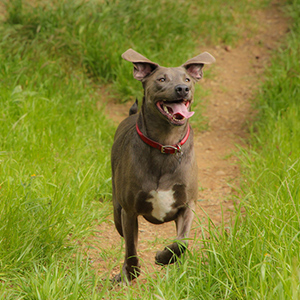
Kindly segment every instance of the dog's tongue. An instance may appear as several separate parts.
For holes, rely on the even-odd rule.
[[[171,112],[173,116],[174,115],[178,114],[187,119],[193,116],[194,112],[192,111],[193,112],[188,111],[188,110],[184,102],[180,102],[182,103],[169,103],[166,105],[169,109],[169,112]],[[173,111],[170,111],[170,107],[171,109]]]

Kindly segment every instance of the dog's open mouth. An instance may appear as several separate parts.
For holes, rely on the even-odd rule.
[[[189,118],[195,113],[188,110],[190,103],[191,102],[186,100],[182,99],[184,100],[171,102],[164,101],[160,101],[156,103],[156,105],[158,109],[162,114],[168,118],[170,122],[176,125],[183,125],[188,118]]]

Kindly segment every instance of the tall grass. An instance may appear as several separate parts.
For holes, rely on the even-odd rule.
[[[103,105],[97,104],[102,98],[82,70],[75,67],[63,56],[53,53],[35,38],[31,39],[23,35],[20,27],[1,23],[0,63],[0,225],[0,297],[7,299],[62,299],[69,295],[69,299],[78,299],[85,293],[92,293],[82,291],[82,286],[92,285],[93,273],[87,274],[88,262],[76,255],[77,249],[76,240],[82,240],[90,233],[95,221],[102,222],[109,213],[111,192],[110,179],[110,160],[109,156],[114,127],[105,117]]]
[[[94,78],[97,82],[114,84],[111,91],[119,95],[121,102],[133,97],[140,96],[142,92],[139,83],[131,78],[131,67],[121,59],[121,54],[130,47],[142,53],[162,65],[168,66],[180,65],[196,54],[195,49],[198,45],[203,52],[208,43],[233,43],[243,34],[243,26],[251,21],[249,11],[258,7],[263,1],[259,0],[238,2],[232,0],[225,2],[218,0],[211,4],[204,0],[192,1],[180,1],[168,0],[159,2],[152,0],[138,1],[94,1],[71,0],[31,1],[13,0],[7,2],[7,23],[11,25],[11,32],[6,32],[5,36],[10,42],[12,54],[26,43],[38,43],[41,51],[56,57],[62,57],[73,65],[80,66],[85,73]]]
[[[245,202],[247,210],[252,215],[248,219],[254,224],[249,228],[254,231],[252,235],[254,250],[260,250],[264,256],[258,264],[261,272],[259,279],[260,290],[257,294],[257,298],[276,299],[299,299],[300,295],[299,287],[300,271],[300,244],[299,240],[300,224],[300,195],[299,191],[300,173],[300,106],[299,102],[300,96],[300,67],[299,63],[300,55],[299,39],[300,35],[300,1],[290,1],[288,11],[293,18],[294,22],[293,28],[283,49],[275,55],[272,65],[267,74],[267,82],[263,85],[258,101],[260,112],[258,121],[253,132],[252,148],[250,152],[245,155],[244,163],[247,167],[246,172],[247,182],[244,189],[248,194]]]

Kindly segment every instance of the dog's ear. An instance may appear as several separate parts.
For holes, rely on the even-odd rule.
[[[127,51],[122,54],[122,58],[128,61],[133,63],[134,67],[134,71],[133,74],[134,78],[141,81],[150,74],[159,66],[158,64],[151,61],[142,55],[132,49],[128,49]]]
[[[199,80],[203,77],[203,73],[202,69],[205,63],[206,64],[210,64],[215,62],[216,61],[214,57],[210,54],[208,52],[204,52],[195,57],[190,59],[185,63],[181,66],[185,68],[187,68],[186,69],[190,76],[191,76],[196,80],[198,81]]]

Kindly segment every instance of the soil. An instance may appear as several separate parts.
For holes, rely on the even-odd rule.
[[[250,103],[263,79],[263,73],[270,60],[271,53],[279,46],[281,40],[288,30],[288,21],[280,9],[280,5],[276,2],[266,9],[255,13],[257,25],[255,29],[245,33],[243,37],[235,48],[227,45],[199,49],[199,53],[207,50],[217,59],[213,71],[215,75],[212,79],[205,79],[205,69],[204,78],[200,83],[204,89],[210,90],[209,96],[205,99],[206,105],[205,117],[209,120],[209,127],[207,131],[201,132],[194,128],[196,132],[195,139],[195,147],[199,171],[199,194],[194,225],[191,236],[200,237],[199,226],[199,221],[203,224],[207,224],[207,216],[218,227],[221,223],[223,218],[224,222],[229,222],[230,218],[234,212],[234,206],[238,201],[238,196],[236,192],[242,179],[236,153],[239,147],[246,147],[249,124],[256,114]],[[151,270],[160,270],[160,266],[155,266],[154,259],[156,251],[171,243],[176,235],[174,222],[158,225],[153,225],[139,217],[139,245],[138,250],[143,272],[151,272]],[[124,257],[100,258],[99,253],[105,249],[112,253],[124,246],[114,226],[111,216],[108,220],[97,227],[97,233],[91,242],[95,248],[88,250],[94,266],[101,274],[106,273],[111,277],[118,273]],[[118,104],[111,101],[107,104],[107,114],[117,123],[127,117],[129,109],[132,103]],[[112,263],[119,264],[111,270]],[[143,280],[142,273],[138,280]]]

